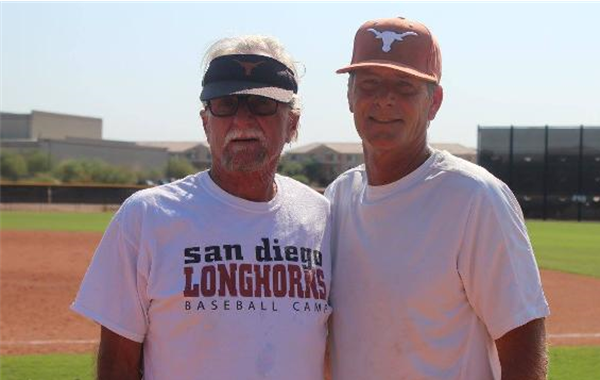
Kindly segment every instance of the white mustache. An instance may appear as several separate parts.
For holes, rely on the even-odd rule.
[[[231,141],[239,139],[258,139],[260,143],[264,144],[266,140],[264,133],[259,130],[255,130],[245,129],[241,130],[239,129],[235,129],[229,131],[226,135],[224,144],[226,145],[230,143]]]

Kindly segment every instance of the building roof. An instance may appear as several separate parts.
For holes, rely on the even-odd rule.
[[[302,154],[307,153],[321,146],[323,144],[321,143],[311,143],[309,144],[290,149],[285,153],[287,154]]]
[[[303,154],[308,153],[316,149],[324,146],[338,153],[345,154],[362,154],[363,152],[361,143],[343,142],[338,143],[313,143],[302,146],[289,150],[286,154]]]
[[[27,118],[31,116],[31,114],[14,113],[8,112],[0,112],[0,116],[3,118]]]
[[[88,120],[93,120],[102,122],[102,118],[90,116],[85,116],[69,114],[52,112],[42,111],[36,110],[32,110],[32,112],[28,115],[32,115],[32,116],[36,114],[41,115],[64,118],[76,118]]]
[[[476,149],[474,148],[467,147],[463,145],[455,143],[431,143],[430,145],[435,149],[448,151],[450,153],[456,155],[461,155],[476,154]]]
[[[205,141],[142,141],[140,142],[136,142],[137,145],[151,147],[155,147],[166,148],[170,152],[175,153],[179,153],[187,151],[201,145],[208,148],[208,143]]]
[[[0,140],[0,145],[5,148],[19,148],[34,147],[39,148],[41,144],[53,144],[86,146],[103,147],[111,147],[133,149],[144,151],[162,151],[166,153],[166,148],[147,146],[141,146],[135,143],[131,142],[115,140],[96,139],[73,137],[68,137],[64,139],[57,139],[45,138],[34,140],[30,139]]]
[[[4,112],[0,112],[1,116],[4,117],[16,118],[21,117],[21,118],[30,117],[35,114],[52,116],[55,117],[79,118],[81,119],[102,121],[102,119],[98,117],[94,117],[68,114],[52,112],[42,111],[37,110],[33,110],[29,113],[20,113]]]
[[[117,140],[97,139],[86,138],[80,137],[70,137],[68,136],[64,139],[49,139],[43,138],[38,141],[45,141],[55,143],[68,144],[85,145],[126,148],[146,150],[152,150],[157,151],[164,150],[166,149],[162,147],[148,146],[138,145],[137,143],[133,142]]]
[[[312,143],[289,150],[286,154],[305,154],[324,146],[340,154],[362,154],[363,152],[361,143],[350,143]],[[455,143],[431,143],[431,146],[436,149],[445,150],[453,154],[458,155],[476,154],[476,149],[468,147]]]

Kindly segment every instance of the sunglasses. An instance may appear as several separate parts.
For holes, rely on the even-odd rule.
[[[227,117],[235,115],[237,112],[241,103],[246,103],[249,110],[253,115],[262,116],[273,116],[277,111],[279,102],[275,100],[266,97],[255,95],[231,95],[212,99],[207,101],[209,110],[214,116],[221,117]]]

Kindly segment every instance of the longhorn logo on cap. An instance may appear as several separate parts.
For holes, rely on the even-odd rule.
[[[244,68],[246,77],[251,75],[253,70],[258,66],[264,63],[265,63],[265,61],[253,62],[244,62],[237,60],[233,60],[236,62],[241,66]]]
[[[368,31],[372,32],[376,37],[377,39],[381,39],[383,43],[382,47],[382,51],[387,52],[391,51],[391,46],[394,42],[399,41],[403,41],[404,38],[411,35],[418,36],[418,34],[414,32],[410,31],[402,33],[398,33],[394,31],[386,31],[380,32],[373,28],[369,28]]]

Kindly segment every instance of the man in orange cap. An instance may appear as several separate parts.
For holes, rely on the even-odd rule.
[[[441,56],[439,44],[425,25],[402,18],[368,21],[356,32],[352,63],[336,72],[350,74],[347,96],[357,131],[362,140],[365,164],[344,173],[327,188],[326,195],[332,203],[334,268],[331,301],[334,311],[331,341],[331,365],[334,380],[395,379],[544,379],[547,371],[544,319],[549,313],[539,274],[519,205],[508,187],[484,169],[428,145],[426,130],[442,105]]]

